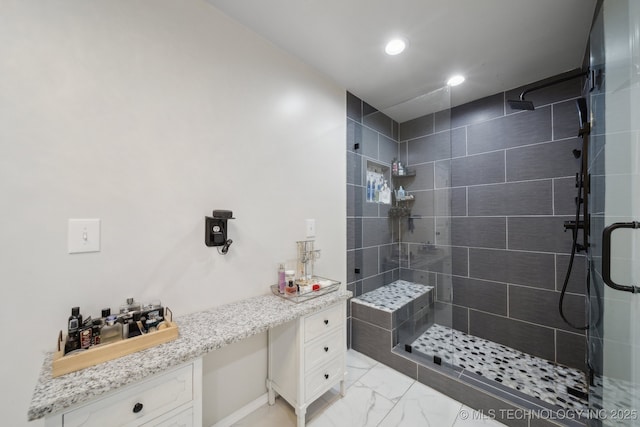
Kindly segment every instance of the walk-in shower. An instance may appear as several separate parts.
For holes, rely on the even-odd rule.
[[[350,286],[356,295],[351,304],[351,347],[410,374],[406,360],[427,368],[434,367],[476,387],[511,396],[528,407],[551,410],[586,410],[588,388],[585,358],[585,333],[565,324],[556,308],[562,299],[569,319],[577,325],[585,323],[585,256],[574,251],[584,242],[572,243],[584,225],[582,212],[576,214],[587,198],[575,195],[586,187],[580,169],[584,157],[583,118],[587,115],[575,107],[581,103],[583,80],[572,73],[570,79],[562,75],[551,84],[543,83],[547,90],[532,94],[537,108],[527,111],[512,108],[507,101],[523,89],[498,94],[467,105],[437,111],[407,122],[380,127],[384,114],[352,97],[352,105],[360,105],[359,113],[348,118],[349,179],[348,192],[348,269]],[[393,190],[402,189],[403,198],[394,191],[390,205],[366,199],[369,175],[382,183],[386,181]],[[574,273],[565,280],[568,265],[572,264]],[[396,173],[396,162],[404,166],[403,174]],[[449,98],[448,89],[438,93]],[[565,234],[565,223],[572,232]]]
[[[432,197],[433,211],[424,205],[414,206],[404,225],[400,218],[397,232],[402,254],[400,279],[387,286],[394,286],[397,301],[407,296],[401,289],[421,282],[430,298],[421,304],[410,298],[392,310],[395,352],[409,354],[413,359],[447,367],[481,384],[522,398],[528,396],[542,408],[582,412],[588,409],[587,366],[580,363],[564,364],[560,352],[567,351],[557,342],[567,330],[578,341],[583,341],[581,348],[583,359],[586,322],[584,311],[584,274],[573,271],[572,289],[568,290],[577,254],[585,252],[588,245],[586,215],[588,184],[586,177],[589,129],[585,99],[581,96],[587,72],[574,72],[529,87],[522,91],[518,102],[506,101],[513,112],[489,121],[458,126],[455,108],[448,116],[448,135],[451,145],[451,158],[434,161],[434,195],[443,190],[449,197]],[[539,121],[532,101],[526,101],[524,96],[546,88],[550,91],[540,104],[557,121],[566,121],[565,129],[553,128],[549,140],[530,141],[518,133],[528,119]],[[518,239],[519,227],[530,227],[527,217],[549,220],[557,227],[549,237],[557,240],[562,248],[536,247]],[[553,355],[535,351],[525,343],[530,326],[527,321],[537,322],[541,328],[555,327]],[[555,141],[565,145],[563,156],[567,160],[554,171],[539,172],[540,165],[521,165],[520,161],[536,163],[546,158]],[[415,223],[429,221],[430,213],[434,218],[434,240],[416,245]],[[548,252],[553,251],[556,273],[552,284],[522,276],[544,276],[542,259]],[[406,162],[417,167],[422,161],[419,145],[431,142],[409,139],[406,143]],[[469,175],[468,167],[495,168],[504,160],[504,176]],[[564,83],[573,88],[576,97],[549,102],[553,89]],[[526,313],[543,315],[556,307],[563,325],[546,323],[538,318],[528,318]],[[518,197],[517,192],[545,189],[541,181],[550,184],[552,196],[547,198],[534,194]],[[552,203],[549,211],[531,206],[515,208],[512,204],[528,205],[526,198],[535,198],[541,203]],[[531,311],[522,305],[537,304],[536,295],[542,295],[553,304]],[[506,132],[512,140],[496,143],[483,138],[498,136],[498,132]],[[383,287],[360,297],[375,306],[375,295],[384,293]],[[568,291],[573,301],[570,316],[564,312]],[[480,159],[490,159],[499,149],[500,159],[486,160],[485,165],[473,165]],[[515,166],[530,167],[530,175],[519,175]],[[426,190],[416,190],[416,198],[429,198]],[[487,272],[487,262],[492,269],[505,269],[507,273]],[[503,262],[491,262],[491,257],[503,258]],[[544,291],[530,291],[531,286],[541,287]],[[440,120],[447,119],[447,113],[440,113]],[[556,212],[556,203],[564,206]],[[530,268],[528,274],[518,269]],[[581,285],[580,293],[576,295],[576,287]],[[504,225],[504,246],[501,229]],[[584,256],[580,267],[584,270]]]
[[[349,93],[348,98],[348,252],[348,285],[354,292],[350,315],[350,343],[353,348],[475,408],[490,410],[506,425],[640,426],[640,297],[640,269],[637,234],[640,229],[640,148],[640,75],[636,66],[640,61],[640,3],[627,0],[599,2],[590,36],[588,72],[573,72],[459,106],[442,109],[399,124]],[[365,199],[369,170],[376,179],[402,191],[400,200],[395,192],[390,205]],[[528,420],[500,417],[501,410],[512,411],[519,408],[530,411]],[[544,417],[537,423],[531,414],[541,410]],[[402,163],[404,173],[396,175],[395,161]]]

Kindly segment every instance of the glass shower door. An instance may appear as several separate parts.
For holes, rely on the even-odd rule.
[[[590,277],[591,281],[589,347],[588,360],[592,375],[589,399],[589,426],[640,426],[640,294],[640,243],[640,223],[640,187],[640,3],[633,0],[605,0],[596,18],[591,35],[591,66],[594,88],[590,97],[592,133],[589,152],[591,184],[590,207]]]
[[[453,365],[455,356],[452,328],[457,327],[452,296],[453,254],[455,249],[451,244],[452,187],[451,182],[451,88],[446,86],[412,100],[414,106],[429,113],[416,119],[400,124],[399,160],[408,167],[410,175],[403,177],[398,177],[397,181],[409,195],[410,199],[400,202],[400,207],[405,208],[403,215],[394,218],[401,253],[400,278],[414,284],[424,285],[430,290],[409,307],[410,320],[402,324],[398,331],[398,343],[402,349],[421,361],[443,365]]]

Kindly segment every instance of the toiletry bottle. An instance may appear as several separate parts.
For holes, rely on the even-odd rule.
[[[83,326],[80,331],[79,336],[80,334],[80,348],[83,349],[87,349],[91,346],[92,332],[92,323],[90,319],[89,324],[83,324]]]
[[[132,318],[128,322],[128,338],[132,338],[137,336],[142,335],[141,318],[141,312],[134,312]]]
[[[99,345],[101,342],[101,330],[103,326],[103,321],[100,319],[94,319],[92,323],[91,332],[91,345]]]
[[[285,271],[284,264],[280,264],[279,266],[278,273],[278,286],[279,292],[280,294],[284,294],[286,285],[285,276]]]
[[[68,330],[69,334],[77,332],[78,330],[81,326],[83,321],[82,320],[82,315],[80,314],[79,307],[73,307],[72,309],[72,313],[68,320]]]
[[[127,298],[126,303],[121,305],[119,310],[120,314],[120,318],[123,325],[123,339],[129,338],[128,327],[133,317],[134,312],[140,312],[140,305],[132,298]]]
[[[290,281],[295,283],[295,270],[285,270],[285,289]]]
[[[80,348],[85,350],[91,347],[91,333],[92,335],[91,329],[93,325],[93,321],[89,315],[82,323],[82,325],[78,331],[78,333],[80,336]]]
[[[290,280],[287,284],[286,289],[285,287],[286,295],[289,296],[294,296],[296,295],[298,290],[297,285],[296,285],[294,280]]]
[[[107,344],[113,342],[119,341],[123,339],[122,323],[117,322],[117,315],[108,315],[105,320],[105,324],[101,331],[101,344]]]
[[[397,195],[399,200],[404,200],[405,196],[405,191],[401,185],[398,190]]]
[[[140,311],[141,307],[139,303],[134,300],[134,298],[127,298],[126,303],[120,306],[120,313],[123,314],[130,313],[138,311]]]
[[[164,310],[160,300],[156,299],[142,305],[141,308],[141,322],[144,329],[143,331],[145,334],[148,330],[147,325],[154,326],[161,321],[164,315]],[[150,318],[153,321],[149,322]]]
[[[371,201],[371,174],[367,172],[366,194],[366,200],[367,202]]]
[[[68,319],[68,331],[67,340],[65,344],[65,354],[72,351],[76,350],[80,348],[80,330],[82,323],[82,315],[80,314],[79,307],[73,307],[71,316]]]
[[[101,316],[100,321],[101,319],[102,326],[104,326],[106,322],[106,318],[110,316],[111,314],[111,309],[109,308],[105,308],[101,310]]]

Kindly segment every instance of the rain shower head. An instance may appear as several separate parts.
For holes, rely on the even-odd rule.
[[[533,102],[522,99],[518,100],[507,100],[508,103],[510,107],[514,110],[534,110],[535,108]]]
[[[531,92],[551,86],[560,83],[588,75],[588,71],[579,72],[579,73],[567,76],[531,87],[522,91],[520,95],[518,100],[507,100],[507,102],[513,110],[533,110],[535,109],[534,105],[532,101],[528,101],[524,99],[525,95]]]

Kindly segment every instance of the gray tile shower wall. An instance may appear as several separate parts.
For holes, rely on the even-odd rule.
[[[536,105],[536,111],[522,112],[511,110],[505,99],[517,98],[523,87],[399,124],[352,94],[347,93],[347,266],[348,287],[357,296],[398,279],[403,279],[436,286],[436,322],[560,363],[585,370],[585,335],[564,325],[556,311],[569,257],[571,235],[564,232],[563,223],[575,213],[575,174],[580,166],[571,151],[581,145],[577,137],[578,121],[574,98],[580,96],[581,83],[571,81],[529,95]],[[388,220],[388,207],[365,201],[366,160],[389,166],[395,156],[416,171],[416,177],[408,180],[405,187],[417,196],[411,213],[418,215],[411,225],[405,220],[398,227]],[[577,256],[565,300],[565,312],[576,324],[584,320],[585,257]]]
[[[585,335],[563,323],[558,313],[558,303],[571,247],[571,234],[564,232],[563,223],[575,214],[575,175],[579,169],[579,159],[575,159],[571,150],[580,148],[581,140],[577,138],[578,118],[574,100],[582,94],[580,81],[570,81],[532,95],[536,107],[535,111],[512,111],[505,100],[517,98],[523,87],[453,108],[449,113],[435,113],[399,124],[399,158],[421,174],[433,173],[433,177],[416,177],[409,188],[423,200],[415,202],[413,214],[423,215],[416,227],[423,227],[423,234],[401,235],[407,261],[400,263],[400,277],[407,279],[436,277],[437,320],[453,323],[454,328],[554,361],[585,370]],[[585,258],[577,256],[565,301],[565,314],[575,323],[584,322]],[[442,263],[430,262],[430,254],[419,250],[431,238],[436,245],[434,250],[451,255],[450,268],[443,268]]]
[[[357,296],[399,279],[401,257],[397,231],[392,227],[388,214],[388,206],[376,203],[366,202],[366,183],[367,161],[390,169],[393,159],[398,156],[398,142],[399,124],[367,103],[347,92],[346,97],[347,115],[347,287]],[[425,167],[432,168],[422,175],[423,186],[433,189],[433,163]],[[362,336],[353,338],[348,333],[348,346],[352,339],[362,339]],[[348,325],[352,324],[349,312]]]

